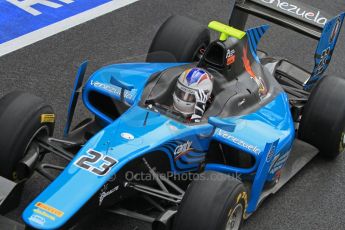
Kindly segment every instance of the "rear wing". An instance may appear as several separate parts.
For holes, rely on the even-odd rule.
[[[303,85],[304,89],[309,90],[322,76],[330,63],[333,52],[337,42],[344,19],[345,13],[342,13],[335,17],[332,17],[328,14],[320,10],[295,0],[236,0],[230,19],[228,24],[244,31],[248,15],[250,14],[282,26],[288,28],[319,41],[315,55],[315,66],[309,79]]]

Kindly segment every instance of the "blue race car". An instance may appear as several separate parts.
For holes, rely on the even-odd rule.
[[[159,29],[150,47],[146,63],[116,64],[104,67],[91,75],[87,82],[83,85],[87,62],[82,63],[77,74],[71,99],[63,138],[53,138],[55,116],[51,107],[38,97],[22,92],[13,92],[0,99],[0,212],[5,213],[17,206],[24,184],[35,171],[53,182],[24,210],[22,217],[28,229],[67,229],[81,226],[86,216],[100,210],[141,220],[152,224],[152,229],[197,230],[239,229],[243,221],[256,211],[261,202],[270,195],[275,193],[311,160],[318,153],[327,158],[334,158],[345,150],[345,78],[324,75],[334,50],[345,16],[345,12],[333,18],[318,10],[291,0],[282,6],[279,1],[253,0],[236,2],[229,24],[233,27],[214,21],[209,24],[209,28],[220,33],[219,39],[211,42],[209,30],[193,20],[180,16],[171,16]],[[302,33],[319,41],[315,57],[315,69],[309,72],[283,58],[273,57],[257,49],[258,43],[269,27],[265,26],[244,30],[248,14],[253,14]],[[80,93],[84,105],[95,117],[86,119],[70,129]],[[67,166],[43,162],[46,154],[53,154],[68,162]],[[16,225],[24,227],[0,216],[0,227]],[[189,85],[209,82],[204,91],[196,90]],[[296,6],[303,14],[293,13]],[[198,107],[202,109],[198,112],[192,113]],[[182,111],[192,108],[191,112]]]

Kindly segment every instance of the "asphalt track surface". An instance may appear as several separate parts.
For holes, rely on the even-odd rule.
[[[228,0],[143,0],[136,3],[66,31],[0,58],[0,96],[14,90],[21,90],[28,91],[42,97],[54,107],[58,119],[55,136],[61,137],[69,98],[71,91],[77,66],[86,58],[91,62],[87,74],[91,73],[102,66],[112,63],[142,60],[156,30],[165,19],[173,14],[186,15],[197,19],[205,24],[211,20],[228,21],[230,8]],[[337,230],[345,228],[345,156],[339,156],[335,161],[326,161],[321,158],[315,159],[281,190],[275,195],[266,200],[259,209],[244,225],[244,230],[259,229],[332,229]],[[287,57],[294,62],[303,65],[306,69],[311,69],[313,65],[313,56],[316,43],[295,33],[279,27],[273,26],[263,39],[260,48],[272,55]],[[88,229],[113,229],[124,230],[137,228],[147,230],[149,226],[129,219],[110,215],[100,215]],[[21,222],[20,215],[26,205],[47,186],[48,182],[42,176],[36,175],[27,183],[21,206],[6,216]],[[343,28],[328,74],[345,75],[345,28]],[[345,9],[345,2],[341,0],[324,1],[320,0],[302,0],[334,15]],[[265,22],[250,17],[249,26],[261,24]],[[78,106],[79,117],[89,116],[88,112]]]

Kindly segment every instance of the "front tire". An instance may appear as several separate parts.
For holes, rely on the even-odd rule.
[[[0,175],[11,180],[16,180],[18,179],[16,170],[19,163],[25,156],[30,146],[37,137],[42,135],[46,136],[50,136],[53,134],[54,126],[54,120],[55,116],[52,108],[48,105],[44,103],[43,99],[27,93],[17,91],[8,94],[0,99],[0,151]]]
[[[200,180],[193,181],[187,190],[174,220],[173,230],[187,230],[191,229],[196,230],[235,230],[240,229],[247,205],[247,194],[244,186],[242,182],[234,178],[227,175],[215,172],[206,172],[200,175]]]
[[[334,158],[344,151],[345,147],[345,90],[345,79],[332,76],[326,76],[318,83],[312,91],[309,99],[304,109],[299,129],[299,138],[304,141],[318,148],[321,155],[327,158]]]

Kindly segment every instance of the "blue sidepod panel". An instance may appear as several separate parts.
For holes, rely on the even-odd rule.
[[[121,88],[112,84],[111,83],[111,78],[113,77],[121,81],[134,86],[134,88],[130,91],[125,90],[124,97],[126,102],[131,105],[133,104],[135,100],[139,100],[141,95],[142,90],[150,76],[155,73],[162,71],[168,68],[176,66],[183,65],[183,63],[129,63],[125,64],[116,64],[104,67],[94,73],[90,78],[86,84],[83,91],[83,100],[86,107],[93,113],[104,121],[109,124],[113,121],[111,118],[97,110],[89,101],[88,96],[91,91],[95,91],[116,100],[120,100]]]
[[[26,209],[23,214],[24,221],[29,225],[38,229],[55,229],[61,227],[72,217],[115,175],[126,165],[131,161],[146,154],[158,151],[166,153],[170,161],[171,171],[178,173],[196,170],[200,164],[204,161],[210,142],[216,140],[240,149],[253,155],[257,160],[255,167],[250,170],[255,171],[266,144],[279,139],[277,150],[281,155],[287,154],[291,148],[294,137],[294,128],[286,95],[283,91],[271,102],[254,113],[238,117],[224,118],[225,122],[229,121],[236,124],[235,131],[230,133],[217,128],[214,135],[206,139],[199,136],[210,134],[214,128],[209,124],[203,124],[190,126],[171,119],[165,116],[138,106],[142,89],[151,74],[177,64],[121,64],[104,68],[92,75],[86,86],[85,91],[97,90],[119,100],[119,94],[109,82],[113,74],[122,81],[135,86],[135,91],[130,91],[125,100],[133,106],[119,118],[111,123],[88,141],[57,179],[52,182]],[[80,163],[83,158],[94,160],[85,163],[82,168]],[[98,82],[104,86],[97,86],[90,81]],[[101,117],[96,110],[90,110]],[[214,170],[223,171],[215,166]],[[85,105],[91,109],[92,105]],[[249,172],[239,171],[241,173],[251,173]],[[116,196],[115,189],[112,195]]]
[[[248,174],[254,172],[260,162],[262,153],[263,153],[267,143],[272,143],[278,139],[280,140],[277,147],[278,157],[272,166],[268,180],[272,180],[275,175],[284,165],[292,146],[293,141],[295,137],[294,124],[290,113],[288,99],[286,94],[283,92],[277,96],[275,100],[260,109],[254,113],[239,117],[233,117],[224,119],[236,124],[235,131],[230,133],[220,129],[217,129],[213,138],[221,142],[250,154],[255,157],[256,163],[253,168],[244,170],[242,169],[234,169],[232,173],[243,173]],[[206,168],[212,170],[218,170],[215,168],[211,165]],[[219,167],[218,171],[229,172]]]

